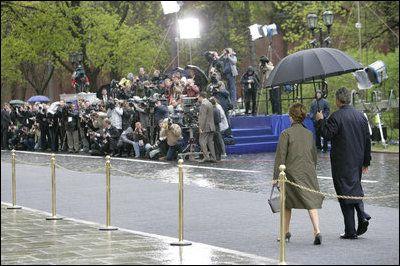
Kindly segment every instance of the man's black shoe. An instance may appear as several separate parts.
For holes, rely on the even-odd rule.
[[[356,239],[359,237],[355,234],[356,235],[348,235],[344,233],[345,234],[341,234],[340,237],[342,239]]]
[[[368,230],[368,226],[369,224],[368,220],[362,220],[364,221],[360,221],[358,225],[357,231],[357,235],[359,236],[363,234]]]

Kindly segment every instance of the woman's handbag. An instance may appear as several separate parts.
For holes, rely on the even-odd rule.
[[[271,209],[273,213],[276,213],[280,211],[280,193],[277,196],[273,197],[273,193],[275,188],[280,192],[280,191],[279,187],[277,185],[273,185],[272,189],[271,190],[270,198],[268,200],[268,204],[269,204]]]

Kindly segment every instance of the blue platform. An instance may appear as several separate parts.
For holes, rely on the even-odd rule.
[[[235,140],[235,145],[226,145],[228,155],[229,154],[245,154],[254,153],[275,152],[279,138],[280,133],[287,128],[290,127],[290,122],[289,117],[286,113],[285,115],[254,116],[243,116],[231,117],[232,133]],[[304,125],[315,135],[315,130],[312,121],[308,116],[304,122]]]

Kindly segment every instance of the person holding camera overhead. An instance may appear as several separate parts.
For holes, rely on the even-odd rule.
[[[260,85],[259,77],[258,76],[255,72],[253,67],[249,66],[247,70],[243,75],[241,78],[241,84],[242,84],[245,96],[245,114],[249,114],[250,106],[250,105],[252,101],[252,106],[251,113],[254,117],[256,115],[257,95],[257,91]]]
[[[236,53],[234,52],[232,48],[225,48],[224,51],[223,55],[219,58],[223,61],[223,73],[227,81],[227,85],[230,95],[233,108],[236,108],[237,104],[236,93],[237,95],[236,88],[236,83],[235,78],[238,74],[238,71],[236,67],[237,61]]]

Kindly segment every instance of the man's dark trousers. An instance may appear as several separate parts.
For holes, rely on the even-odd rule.
[[[356,235],[355,220],[354,214],[355,209],[357,211],[358,223],[361,221],[369,220],[371,218],[368,214],[364,212],[364,206],[362,201],[355,203],[346,203],[342,200],[339,200],[340,206],[343,214],[345,226],[345,234],[350,236],[355,235]]]

